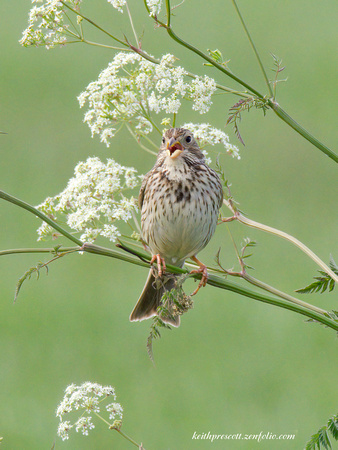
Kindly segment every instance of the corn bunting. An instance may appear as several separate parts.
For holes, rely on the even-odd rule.
[[[196,254],[206,246],[215,232],[218,217],[223,198],[222,186],[218,176],[206,163],[204,156],[192,134],[189,130],[181,128],[174,128],[166,131],[163,137],[156,163],[150,172],[144,177],[139,196],[139,205],[141,212],[141,224],[144,240],[153,257],[150,263],[157,262],[157,274],[151,269],[142,293],[130,317],[131,322],[141,320],[157,315],[163,293],[172,289],[175,285],[175,276],[165,273],[166,264],[182,267],[186,259],[191,258],[200,268],[191,272],[196,273],[202,273],[202,278],[194,294],[207,282],[207,267],[196,258]],[[161,315],[162,320],[175,326],[179,326],[179,315],[171,314],[169,308],[169,315]]]

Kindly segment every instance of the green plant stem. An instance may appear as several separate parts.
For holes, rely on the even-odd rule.
[[[308,132],[286,113],[276,102],[271,99],[265,98],[263,94],[262,94],[238,77],[234,75],[199,49],[186,42],[177,35],[172,29],[170,20],[171,16],[170,0],[166,0],[167,16],[167,24],[158,21],[158,23],[166,29],[170,37],[179,44],[185,47],[207,61],[220,71],[240,84],[259,98],[266,101],[266,103],[276,114],[280,118],[292,128],[317,148],[336,162],[338,162],[338,155],[331,150]],[[264,67],[262,65],[264,73]],[[261,65],[260,58],[259,60]]]
[[[62,4],[75,14],[78,16],[79,16],[94,26],[102,32],[114,40],[118,42],[122,45],[126,47],[130,46],[125,42],[119,39],[110,33],[105,30],[97,24],[90,19],[86,17],[79,11],[77,11],[67,4],[64,0],[60,0]]]
[[[233,237],[229,229],[228,230],[235,249],[236,254],[242,270],[239,272],[235,272],[231,270],[227,270],[222,267],[219,258],[219,252],[216,258],[217,263],[223,272],[231,276],[239,277],[251,284],[275,295],[286,300],[321,314],[327,314],[327,311],[305,302],[296,298],[273,287],[249,275],[246,269],[245,264],[243,260],[243,249],[241,255],[240,255]]]
[[[140,448],[140,445],[138,443],[128,436],[123,432],[120,429],[114,428],[118,433],[131,443],[139,448]]]
[[[157,156],[159,148],[158,144],[156,144],[146,135],[142,135],[143,138],[149,142],[149,144],[157,150],[155,153]]]
[[[336,154],[330,149],[313,136],[293,119],[289,116],[287,112],[282,109],[276,101],[269,100],[268,103],[271,108],[279,118],[283,120],[286,123],[293,129],[312,144],[333,160],[338,164],[338,155]]]
[[[264,96],[259,92],[238,77],[234,75],[207,55],[195,47],[184,41],[175,34],[171,27],[171,17],[170,0],[166,0],[167,16],[167,25],[155,19],[159,24],[166,29],[170,37],[178,43],[192,51],[214,66],[216,68],[240,84],[259,98],[264,100]],[[276,114],[276,115],[312,144],[336,162],[338,162],[338,157],[335,153],[313,136],[286,113],[276,102],[271,99],[266,99],[266,103]],[[147,60],[157,65],[161,62],[157,59],[152,57],[141,49],[119,39],[79,12],[73,9],[62,0],[64,6],[102,32],[122,45],[128,50],[132,50]],[[221,85],[217,83],[217,88],[229,93],[247,98],[251,96],[246,92],[240,92]],[[186,74],[193,78],[197,78],[197,76],[189,72]],[[149,14],[149,8],[144,0],[145,5]],[[97,45],[91,43],[89,45]]]
[[[83,243],[78,239],[73,236],[52,220],[32,206],[0,190],[0,198],[10,202],[20,207],[37,216],[50,225],[67,238],[79,245],[78,250],[99,255],[111,257],[140,266],[149,268],[149,263],[145,262],[150,260],[149,254],[132,249],[134,256],[114,250],[98,246],[93,244]],[[208,284],[220,288],[234,292],[241,295],[299,313],[319,322],[337,331],[338,331],[338,323],[327,316],[329,313],[322,314],[308,309],[302,306],[259,293],[217,276],[210,274],[208,280]],[[183,274],[188,273],[187,269],[182,269],[171,265],[167,265],[167,271],[172,273]],[[201,279],[201,274],[192,274],[193,279]]]
[[[224,272],[229,275],[242,278],[251,284],[269,292],[284,299],[319,313],[324,314],[328,312],[311,304],[302,301],[271,286],[251,276],[246,272],[235,272],[223,270],[221,271],[215,270],[215,272]],[[106,256],[115,257],[129,263],[137,264],[138,261],[124,253],[112,250],[92,244],[85,244],[81,247],[63,247],[57,248],[57,253],[59,254],[78,251],[85,251],[89,253]],[[35,248],[24,248],[20,249],[13,249],[0,251],[0,256],[12,254],[35,253],[55,253],[56,249],[54,248],[43,248],[39,249]],[[132,252],[145,260],[149,260],[149,256],[141,252],[139,252],[133,248]],[[148,267],[147,263],[143,262],[140,266]],[[196,264],[188,264],[189,266],[196,267]],[[212,271],[215,269],[209,267],[208,269]]]
[[[268,103],[271,108],[276,114],[280,118],[292,128],[301,135],[307,140],[336,162],[338,162],[338,156],[333,152],[326,146],[319,141],[314,137],[306,130],[295,121],[275,102],[269,98]],[[238,7],[236,0],[231,0],[234,6],[241,22],[245,32],[256,57],[264,78],[269,91],[270,97],[274,97],[273,91],[260,57],[255,45]]]
[[[62,247],[58,248],[27,248],[15,249],[11,249],[0,251],[0,256],[2,256],[11,254],[15,254],[36,253],[56,253],[58,254],[71,252],[75,251],[79,251],[80,247]]]
[[[248,39],[255,55],[263,75],[264,79],[269,91],[270,96],[273,97],[273,94],[270,83],[265,70],[258,52],[249,32],[249,31],[241,14],[237,5],[236,0],[232,0],[232,2],[235,8]]]
[[[127,11],[128,15],[131,26],[134,36],[136,45],[138,46],[139,44],[139,42],[135,27],[134,26],[134,25],[130,11],[127,0],[125,4]]]
[[[132,45],[128,42],[124,42],[118,39],[105,30],[90,19],[78,12],[62,1],[63,4],[68,8],[75,14],[79,15],[83,19],[102,32],[120,43],[126,47],[124,49],[120,49],[120,48],[97,43],[89,41],[83,38],[78,41],[73,42],[82,42],[91,45],[98,46],[106,48],[127,51],[132,51],[137,53],[145,59],[155,64],[160,64],[160,60],[150,56],[140,48]],[[248,92],[243,92],[229,88],[220,84],[216,84],[217,89],[242,97],[248,98],[252,96],[247,93]],[[196,79],[198,76],[190,72],[186,72],[188,77]]]
[[[76,244],[82,247],[83,242],[75,237],[43,213],[34,207],[23,201],[12,196],[8,194],[3,191],[0,191],[0,198],[12,203],[30,212],[44,221],[60,233]]]
[[[128,124],[126,124],[126,126],[128,130],[131,135],[135,140],[140,147],[147,152],[151,154],[156,156],[157,154],[157,153],[151,150],[140,142],[139,141],[137,137]]]
[[[123,437],[134,445],[140,448],[140,445],[135,441],[120,430],[119,428],[115,427],[103,417],[99,414],[97,412],[93,411],[95,415],[108,425],[109,429],[112,430],[116,431]]]
[[[233,74],[226,69],[220,64],[207,55],[197,48],[188,43],[179,37],[172,29],[170,24],[171,20],[171,13],[170,0],[166,0],[167,18],[167,23],[166,25],[162,23],[161,24],[166,30],[171,38],[181,45],[198,55],[216,68],[235,81],[240,84],[251,92],[258,97],[262,99],[265,97],[259,92],[243,80]]]
[[[255,278],[251,276],[246,272],[242,273],[242,278],[251,284],[269,292],[277,296],[285,299],[291,302],[312,310],[321,314],[325,314],[327,312],[320,308],[313,305],[307,303],[281,291]]]
[[[338,323],[327,316],[325,316],[314,311],[310,311],[306,308],[292,303],[277,299],[273,299],[272,297],[251,291],[255,296],[254,298],[259,301],[293,311],[308,317],[313,320],[318,321],[323,324],[337,331],[338,331]],[[233,284],[228,281],[227,285],[220,281],[221,279],[212,275],[209,275],[208,284],[223,289],[229,290],[235,292],[240,293],[240,286],[234,283]],[[247,289],[245,289],[245,294],[243,291],[242,295],[247,296]]]
[[[217,83],[216,84],[217,89],[221,90],[225,92],[233,94],[238,96],[247,98],[251,98],[253,96],[246,92],[235,90]],[[130,45],[130,49],[145,59],[155,64],[160,64],[160,60],[150,56],[140,48]],[[198,76],[188,71],[187,70],[186,75],[189,77],[194,79],[198,78]],[[172,64],[168,64],[171,68],[175,66]]]
[[[307,246],[297,239],[287,233],[272,227],[259,223],[247,218],[242,214],[235,210],[231,204],[228,200],[224,199],[223,202],[234,214],[234,219],[239,221],[241,223],[254,228],[273,234],[291,242],[301,250],[308,256],[332,278],[338,284],[338,276],[311,250]]]
[[[80,40],[75,42],[79,43],[83,42],[84,43],[93,46],[115,50],[122,51],[133,51],[129,48],[121,48],[113,46],[103,44],[90,41],[89,41],[84,38],[83,38]]]
[[[209,274],[207,284],[237,293],[250,298],[294,311],[320,322],[337,331],[338,331],[338,323],[326,316],[328,312],[299,301],[298,303],[276,299],[270,296],[253,291],[236,283],[211,274]],[[85,244],[82,248],[85,251],[105,256],[116,257],[115,254],[120,252],[114,251],[100,247],[93,244]],[[149,267],[149,265],[142,260],[138,260],[126,254],[124,258],[118,257],[118,259],[145,267]],[[167,264],[166,268],[168,272],[178,274],[186,274],[190,271]],[[150,260],[149,255],[140,251],[132,249],[132,252],[137,256],[146,260]],[[199,274],[192,274],[193,278],[198,279],[202,276]],[[257,287],[262,287],[264,283],[257,281]],[[265,285],[264,289],[267,289],[268,285]],[[313,309],[309,311],[309,305]],[[253,284],[254,279],[249,281]],[[275,290],[277,296],[278,291]]]
[[[281,300],[259,293],[230,281],[209,273],[208,284],[215,287],[231,291],[244,296],[250,298],[299,313],[306,316],[331,328],[338,331],[338,323],[328,317],[327,311],[322,310],[323,312],[314,309],[310,310],[309,307],[316,308],[303,302],[304,306],[301,304],[296,304]],[[85,244],[77,249],[79,250],[98,255],[115,258],[125,262],[131,263],[142,267],[149,268],[149,264],[127,253],[124,253],[92,244]],[[179,268],[175,266],[167,265],[167,271],[171,273],[182,274],[188,274],[188,270]],[[134,254],[147,260],[150,260],[149,255],[143,252],[140,252],[133,249]],[[53,252],[55,249],[40,249],[46,252]],[[192,278],[199,279],[201,275],[194,274]],[[65,252],[66,248],[60,248],[58,252]],[[262,281],[255,285],[262,287]],[[25,253],[29,253],[29,249],[23,249]]]
[[[246,92],[243,92],[232,89],[216,83],[216,87],[220,90],[239,96],[248,98],[252,96]],[[155,18],[154,19],[159,25],[168,30],[168,27],[170,27],[171,14],[167,15],[167,25]],[[146,54],[139,49],[135,49],[140,55],[148,59]],[[192,72],[187,72],[187,76],[196,79],[197,75],[190,73]],[[144,4],[149,15],[150,14],[150,10],[147,4],[146,0],[144,0]],[[210,59],[207,55],[203,54],[204,56],[210,63],[214,62],[217,64],[215,61]],[[161,62],[158,60],[152,59],[152,62],[158,64]],[[202,53],[198,49],[195,49],[198,53],[200,57]],[[218,64],[217,68],[222,66]],[[231,74],[229,71],[225,72]],[[186,45],[190,44],[185,43]],[[170,9],[170,4],[169,7]]]

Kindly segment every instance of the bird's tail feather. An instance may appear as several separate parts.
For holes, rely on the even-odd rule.
[[[141,321],[159,314],[157,310],[161,303],[161,299],[165,291],[169,291],[175,287],[176,282],[174,274],[169,276],[165,275],[161,279],[154,276],[152,269],[151,268],[146,283],[139,299],[130,316],[130,321]],[[180,316],[171,315],[170,306],[168,309],[168,315],[164,314],[160,315],[161,320],[174,326],[178,327],[180,323]]]

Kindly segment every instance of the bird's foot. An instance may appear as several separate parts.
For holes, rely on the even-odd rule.
[[[156,260],[157,265],[158,275],[160,278],[164,272],[165,274],[166,268],[166,266],[164,258],[161,257],[160,254],[155,254],[157,255],[153,255],[151,261],[150,260],[150,265],[152,265]]]
[[[208,277],[207,267],[194,256],[194,257],[190,258],[199,265],[199,269],[192,270],[190,273],[191,274],[198,273],[202,273],[202,277],[199,283],[197,288],[195,290],[191,295],[191,296],[196,295],[199,290],[201,287],[205,287],[207,283]]]

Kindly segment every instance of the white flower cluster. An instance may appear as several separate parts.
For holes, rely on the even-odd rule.
[[[150,116],[152,112],[158,113],[163,112],[168,114],[177,113],[184,98],[192,101],[192,108],[201,113],[206,113],[211,105],[211,97],[217,88],[214,80],[206,76],[187,81],[187,73],[182,67],[174,65],[176,58],[170,54],[164,55],[161,59],[160,64],[155,64],[134,53],[119,52],[107,68],[100,73],[98,80],[89,84],[86,89],[78,98],[81,108],[88,102],[89,108],[85,115],[84,120],[91,129],[92,136],[98,134],[104,143],[109,147],[109,139],[113,137],[118,127],[125,123],[132,127],[138,136],[149,134],[153,128]]]
[[[92,242],[100,235],[105,237],[115,242],[120,233],[115,224],[117,220],[126,222],[132,218],[133,211],[137,211],[137,202],[134,197],[128,198],[123,195],[123,190],[132,189],[138,185],[140,181],[136,169],[122,166],[112,159],[108,159],[106,164],[96,157],[90,157],[85,162],[81,162],[74,168],[74,177],[70,179],[65,190],[54,197],[49,197],[37,208],[53,219],[58,219],[60,215],[66,217],[67,224],[74,230],[82,233],[80,239],[85,242]],[[38,230],[39,241],[51,235],[53,230],[50,226],[44,223]]]
[[[212,103],[211,98],[212,94],[216,91],[216,82],[211,78],[205,75],[203,78],[199,77],[193,80],[191,84],[191,96],[194,101],[192,109],[201,113],[201,114],[208,112]]]
[[[146,2],[150,12],[150,16],[153,17],[159,14],[162,4],[162,0],[146,0]],[[113,7],[122,13],[123,13],[123,6],[125,6],[126,2],[126,0],[107,0]]]
[[[73,427],[77,432],[81,431],[83,435],[88,435],[88,432],[95,427],[92,421],[92,414],[101,415],[101,403],[110,396],[115,401],[105,406],[105,410],[109,415],[109,420],[113,421],[112,426],[119,428],[121,425],[123,417],[123,407],[118,403],[116,403],[116,395],[113,386],[103,386],[99,384],[90,382],[85,382],[79,386],[72,384],[66,388],[64,397],[56,411],[56,416],[60,418],[57,434],[64,440],[69,439],[69,432]],[[72,423],[68,420],[63,422],[63,416],[75,411],[81,411],[81,415],[79,419]]]
[[[162,4],[162,0],[146,0],[147,5],[150,11],[150,16],[155,17],[153,16],[157,16],[160,12]]]
[[[122,13],[123,13],[123,9],[122,9],[125,4],[126,4],[126,0],[107,0],[113,7]]]
[[[210,124],[206,123],[197,124],[191,123],[186,123],[181,127],[188,129],[193,133],[195,138],[198,142],[201,148],[202,148],[208,145],[213,145],[219,144],[223,145],[227,152],[232,156],[240,160],[239,150],[236,146],[231,144],[229,140],[229,136],[227,134],[220,130],[211,126]]]
[[[29,21],[27,29],[24,30],[20,44],[27,47],[32,45],[39,46],[44,46],[48,49],[52,48],[56,46],[65,44],[68,37],[66,37],[69,25],[64,23],[64,6],[59,0],[32,0],[32,4],[39,3],[44,3],[40,6],[33,6],[29,14]],[[81,2],[81,0],[69,0],[68,2],[73,8],[77,8]]]

